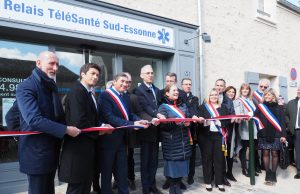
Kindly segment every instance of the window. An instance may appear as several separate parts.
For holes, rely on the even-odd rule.
[[[134,56],[124,55],[122,56],[123,62],[123,70],[124,72],[128,72],[131,74],[133,83],[132,84],[131,89],[136,88],[141,81],[142,81],[140,77],[140,71],[143,66],[148,64],[152,65],[154,73],[155,78],[154,79],[154,85],[159,88],[161,89],[163,86],[163,81],[162,64],[162,60],[160,59],[137,56]]]
[[[268,24],[271,25],[276,25],[275,17],[276,15],[276,0],[256,0],[256,7],[255,5],[256,11],[255,9],[256,15],[256,19],[263,22]]]
[[[278,0],[279,3],[288,8],[298,13],[300,13],[300,0]]]
[[[44,45],[29,44],[17,42],[10,41],[0,40],[0,103],[0,130],[4,130],[7,128],[5,120],[5,116],[7,112],[10,108],[15,100],[15,94],[17,85],[30,75],[35,66],[35,61],[41,51],[48,50],[48,47]],[[11,137],[2,137],[0,140],[0,163],[8,162],[12,162],[17,160],[17,144],[15,140]]]

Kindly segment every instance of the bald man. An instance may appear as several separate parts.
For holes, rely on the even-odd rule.
[[[41,134],[22,136],[19,139],[19,154],[20,172],[27,174],[29,184],[28,193],[31,194],[54,194],[54,180],[55,174],[58,164],[59,153],[61,140],[65,134],[75,137],[81,132],[78,128],[71,126],[66,126],[63,109],[58,94],[56,84],[54,80],[59,66],[59,61],[57,56],[53,52],[45,51],[40,54],[36,62],[36,67],[32,72],[32,73],[26,80],[19,84],[16,93],[17,102],[20,113],[20,131],[36,131],[41,132]]]

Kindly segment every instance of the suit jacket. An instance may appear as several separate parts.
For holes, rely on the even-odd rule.
[[[26,174],[43,174],[55,171],[57,169],[60,145],[61,141],[66,131],[66,127],[63,120],[57,122],[55,119],[54,107],[50,105],[53,104],[52,97],[52,93],[45,87],[44,83],[38,75],[33,73],[26,80],[19,84],[16,92],[16,96],[20,114],[20,131],[38,131],[43,132],[42,134],[23,136],[19,136],[19,147],[18,151],[19,153],[20,171]]]
[[[290,133],[294,134],[296,121],[297,119],[297,114],[298,100],[300,99],[296,98],[294,99],[289,101],[286,108],[285,116],[285,120],[287,127]]]
[[[74,138],[67,135],[65,136],[62,148],[61,158],[59,172],[59,180],[64,182],[73,183],[78,183],[82,182],[86,180],[91,180],[94,172],[95,166],[94,162],[95,160],[95,141],[98,137],[98,132],[91,132],[87,133],[83,133]],[[95,105],[91,95],[83,85],[78,81],[74,86],[68,93],[66,97],[65,107],[66,119],[67,124],[71,126],[75,126],[80,129],[92,127],[99,126],[98,117],[98,113]]]
[[[160,90],[153,85],[153,89],[155,93],[156,97],[156,99],[153,95],[152,91],[143,83],[137,88],[136,87],[135,93],[138,97],[139,102],[143,110],[146,115],[142,118],[147,120],[151,122],[152,118],[156,118],[157,116],[159,106],[159,102],[162,97]],[[158,142],[158,127],[154,126],[149,127],[149,128],[141,130],[138,131],[138,137],[140,141]]]
[[[111,125],[114,127],[125,126],[134,124],[134,121],[140,120],[141,119],[137,116],[131,111],[129,95],[123,94],[123,98],[124,106],[127,108],[128,112],[129,120],[126,120],[123,115],[121,111],[117,105],[108,92],[102,92],[100,95],[98,102],[99,102],[98,107],[99,114],[101,118],[100,118],[103,122]],[[126,135],[128,130],[130,131],[130,129],[125,128],[123,129],[119,129],[115,130],[112,134],[107,134],[100,136],[99,145],[100,149],[106,149],[110,150],[110,149],[114,150],[119,148],[120,146],[124,146],[125,144]]]
[[[189,111],[191,117],[195,115],[195,116],[199,115],[199,101],[198,97],[194,96],[191,92],[188,97],[187,94],[187,93],[182,90],[179,90],[179,98],[186,104]],[[195,139],[196,135],[196,128],[199,127],[198,123],[193,123],[192,121],[190,128],[190,129],[193,139]]]

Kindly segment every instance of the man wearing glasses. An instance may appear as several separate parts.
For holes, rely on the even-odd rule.
[[[259,82],[259,84],[257,90],[253,92],[253,101],[255,105],[256,106],[261,103],[262,103],[263,99],[262,98],[264,91],[270,87],[270,80],[266,79],[261,79]]]
[[[158,139],[158,129],[156,126],[152,126],[147,129],[140,130],[138,133],[138,138],[140,142],[141,150],[141,178],[143,190],[143,194],[150,194],[150,192],[157,194],[163,194],[157,188],[155,179],[158,163],[158,152],[159,148]],[[146,119],[149,121],[152,121],[158,117],[158,113],[159,101],[162,98],[160,90],[153,85],[154,78],[154,74],[153,69],[151,65],[146,65],[141,68],[140,78],[141,77],[143,81],[140,86],[136,88],[135,93],[138,97],[139,102],[144,112],[149,116],[141,118]]]

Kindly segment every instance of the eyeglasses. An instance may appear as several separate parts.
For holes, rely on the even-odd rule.
[[[261,86],[261,85],[258,87],[266,89],[269,87],[267,86]]]
[[[193,84],[183,84],[181,85],[191,86]]]
[[[142,74],[150,75],[153,75],[155,73],[153,72],[146,72]]]

